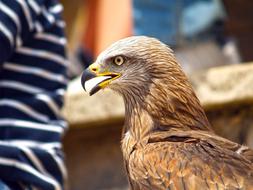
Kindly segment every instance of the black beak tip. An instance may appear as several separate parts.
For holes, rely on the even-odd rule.
[[[85,86],[85,82],[97,76],[93,73],[88,70],[90,69],[85,69],[82,74],[81,77],[81,83],[84,90],[86,91]]]

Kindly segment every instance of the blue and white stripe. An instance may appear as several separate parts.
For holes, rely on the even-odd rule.
[[[63,31],[65,24],[61,18],[63,7],[57,0],[1,0],[0,5],[0,113],[0,187],[5,186],[11,189],[33,189],[60,190],[64,189],[64,181],[67,175],[63,158],[61,140],[67,126],[66,122],[61,118],[60,113],[63,102],[63,97],[68,80],[66,76],[66,70],[68,63],[65,53],[66,39]]]

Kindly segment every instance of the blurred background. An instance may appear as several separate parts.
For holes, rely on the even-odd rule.
[[[120,0],[61,0],[64,6],[65,13],[64,17],[67,24],[66,31],[70,61],[69,74],[71,81],[68,88],[63,114],[70,124],[70,128],[64,140],[67,165],[69,172],[69,189],[75,190],[86,189],[90,190],[101,189],[127,189],[127,181],[124,171],[120,147],[121,130],[124,122],[124,106],[121,98],[111,92],[99,93],[91,97],[84,93],[80,84],[79,76],[84,69],[95,60],[97,55],[109,45],[119,39],[133,35],[146,35],[156,37],[171,47],[184,70],[189,77],[215,131],[220,135],[239,143],[248,145],[253,148],[253,37],[253,0]]]

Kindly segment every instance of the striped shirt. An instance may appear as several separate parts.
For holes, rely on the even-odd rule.
[[[67,82],[66,73],[66,67],[68,62],[65,55],[65,48],[66,40],[64,37],[64,23],[61,18],[62,6],[57,0],[0,0],[0,111],[0,187],[4,186],[7,189],[31,189],[62,190],[66,175],[61,144],[62,136],[67,127],[66,122],[60,117],[60,111],[63,101],[63,96]]]

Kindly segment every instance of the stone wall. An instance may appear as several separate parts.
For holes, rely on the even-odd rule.
[[[69,172],[69,185],[71,190],[75,190],[86,189],[90,190],[109,189],[126,189],[127,185],[127,181],[124,174],[123,163],[120,148],[120,144],[121,128],[123,124],[124,116],[124,106],[121,97],[109,91],[101,92],[91,97],[84,92],[80,84],[80,79],[76,79],[69,86],[66,98],[66,104],[63,113],[70,124],[70,129],[65,138],[64,143],[67,160],[67,165]],[[253,148],[253,64],[241,64],[237,65],[213,68],[201,73],[190,76],[190,79],[197,94],[207,114],[209,120],[217,134],[237,142],[249,145]]]
[[[244,64],[222,67],[212,68],[207,71],[200,74],[196,74],[190,77],[191,81],[196,92],[206,112],[208,118],[217,134],[242,144],[246,144],[253,148],[253,78],[253,64]]]

